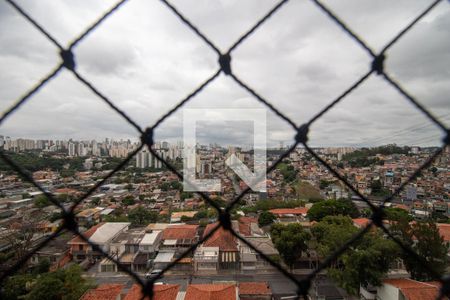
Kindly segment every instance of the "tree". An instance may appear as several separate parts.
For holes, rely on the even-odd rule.
[[[406,210],[396,207],[387,207],[383,209],[386,216],[385,218],[388,220],[394,221],[398,221],[405,220],[409,222],[413,220],[413,218]]]
[[[418,222],[410,225],[406,220],[402,220],[391,226],[391,231],[401,239],[405,244],[410,246],[415,252],[425,260],[425,264],[439,275],[444,274],[448,261],[447,252],[448,254],[449,246],[444,241],[436,224],[432,222]],[[427,268],[412,256],[406,253],[403,253],[402,258],[405,264],[406,269],[410,273],[412,278],[421,281],[427,281],[439,279],[429,272]]]
[[[333,181],[329,181],[321,179],[320,181],[319,188],[322,189],[326,189],[329,185],[333,183]]]
[[[305,205],[305,202],[301,200],[294,200],[282,201],[274,199],[267,199],[265,200],[260,200],[256,202],[255,207],[255,211],[263,211],[278,208],[292,208],[301,207]]]
[[[27,294],[28,292],[27,287],[26,289],[27,282],[30,282],[33,278],[34,277],[30,274],[25,274],[27,275],[18,275],[12,276],[7,278],[3,286],[2,287],[2,299],[7,300],[13,300],[20,299],[20,297]]]
[[[184,215],[182,217],[181,215],[180,221],[184,223],[187,222],[194,220],[192,219],[194,218]]]
[[[379,231],[370,231],[354,243],[328,267],[328,274],[335,282],[349,293],[354,295],[358,294],[360,285],[366,287],[369,285],[380,286],[384,277],[389,270],[390,265],[400,255],[398,246],[392,241],[383,237]],[[317,243],[317,249],[322,256],[328,256],[352,237],[359,230],[353,224],[352,220],[347,216],[329,216],[324,218],[311,229],[312,234]]]
[[[305,181],[300,181],[294,186],[297,196],[298,199],[319,200],[318,199],[322,200],[323,198],[320,193],[320,191],[309,183]]]
[[[47,258],[45,258],[39,261],[39,262],[33,271],[34,271],[35,274],[39,274],[48,272],[50,268],[50,260]]]
[[[318,221],[322,220],[325,216],[339,216],[337,215],[349,216],[355,218],[359,216],[359,213],[357,208],[353,202],[345,199],[340,199],[338,200],[327,200],[321,201],[314,203],[312,207],[309,209],[307,214],[309,219],[312,221]]]
[[[170,185],[171,188],[174,189],[181,191],[182,191],[183,187],[182,183],[178,182],[180,181],[175,180],[171,182]]]
[[[64,194],[59,194],[55,196],[56,200],[61,203],[68,202],[70,199],[69,195],[66,193],[62,193]]]
[[[191,198],[193,197],[193,193],[191,192],[183,192],[185,191],[181,192],[180,197],[183,202],[186,199]]]
[[[53,222],[57,220],[62,218],[62,216],[61,212],[55,212],[51,214],[48,218],[49,221],[52,222]]]
[[[296,178],[297,172],[292,165],[291,165],[284,162],[278,165],[277,168],[280,172],[282,175],[285,182],[288,183],[294,181]]]
[[[170,188],[170,183],[168,182],[163,182],[160,186],[161,190],[164,191],[168,191]]]
[[[50,201],[45,195],[41,194],[42,195],[37,195],[34,200],[34,204],[36,207],[41,208],[51,205],[51,203]]]
[[[60,172],[60,176],[65,178],[69,177],[73,177],[75,174],[75,170],[69,169],[62,169]]]
[[[430,171],[434,174],[432,175],[436,176],[438,169],[434,166],[430,168]]]
[[[32,286],[31,291],[26,295],[25,299],[34,300],[44,300],[48,299],[63,300],[61,299],[74,300],[79,299],[85,291],[93,286],[91,282],[82,277],[82,269],[77,265],[73,265],[65,270],[58,270],[54,272],[45,273],[38,277]]]
[[[108,215],[107,214],[104,218],[104,221],[109,222],[129,222],[129,218],[125,215],[121,214],[117,214],[111,215],[112,214]]]
[[[206,210],[202,210],[198,211],[194,216],[194,219],[198,220],[207,218],[208,216],[208,211]]]
[[[130,195],[127,196],[122,199],[122,203],[127,206],[134,205],[135,203],[134,197]]]
[[[225,207],[227,206],[227,202],[221,197],[215,197],[217,198],[213,198],[212,201],[216,203],[219,207]]]
[[[43,219],[43,215],[38,217],[34,217],[24,218],[21,222],[19,228],[11,224],[7,234],[2,237],[4,239],[11,245],[11,251],[13,254],[13,258],[8,263],[12,263],[21,259],[27,254],[33,246],[35,242],[34,238],[39,231],[38,225]]]
[[[390,191],[384,188],[380,180],[376,180],[372,181],[370,186],[371,190],[371,195],[381,197],[385,197],[389,195],[390,195]]]
[[[99,205],[101,201],[99,197],[94,197],[91,201],[91,202],[94,206],[98,206]]]
[[[287,265],[288,265],[292,268],[294,263],[301,257],[303,252],[306,252],[308,248],[307,243],[311,237],[310,233],[306,232],[301,225],[297,223],[293,223],[285,225],[277,223],[273,225],[271,229],[271,234],[274,245]]]
[[[131,210],[128,214],[128,218],[132,224],[138,226],[147,225],[147,224],[156,222],[158,218],[158,213],[154,212],[155,211],[150,211],[141,206],[138,206],[138,207]]]
[[[49,274],[45,274],[41,277],[35,282],[33,287],[29,294],[24,299],[31,300],[42,300],[46,299],[51,300],[57,300],[62,299],[63,296],[64,284],[62,279],[57,277],[52,273],[47,273]]]
[[[91,281],[82,277],[82,270],[80,266],[76,265],[73,265],[64,270],[59,270],[52,272],[48,272],[37,275],[28,274],[24,275],[17,275],[9,277],[2,288],[2,299],[9,300],[17,299],[36,300],[44,300],[48,299],[63,300],[77,300],[83,295],[85,291],[93,286]]]
[[[265,226],[272,224],[273,222],[276,218],[274,214],[268,211],[264,211],[259,215],[258,219],[258,223],[260,227]]]

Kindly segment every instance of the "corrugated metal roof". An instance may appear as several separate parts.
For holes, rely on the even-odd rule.
[[[115,223],[106,223],[99,227],[95,232],[89,239],[91,241],[97,244],[103,244],[114,237],[116,235],[122,230],[131,224],[132,223],[126,223],[119,222]]]

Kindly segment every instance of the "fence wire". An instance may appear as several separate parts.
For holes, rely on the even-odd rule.
[[[427,260],[419,255],[410,247],[393,235],[383,223],[385,204],[389,202],[397,195],[440,155],[450,143],[449,129],[388,74],[384,67],[387,51],[425,16],[443,0],[435,0],[420,14],[414,19],[377,53],[373,50],[356,34],[330,9],[319,0],[310,0],[352,39],[357,44],[368,53],[372,60],[368,71],[347,89],[333,100],[306,123],[298,125],[243,81],[232,71],[231,64],[232,53],[273,15],[283,7],[289,0],[282,0],[252,27],[240,36],[234,44],[225,52],[221,52],[217,46],[167,0],[160,0],[182,23],[188,27],[218,55],[218,70],[208,78],[199,86],[159,119],[150,127],[143,129],[105,95],[76,70],[76,61],[72,50],[104,21],[129,0],[122,0],[106,12],[65,48],[30,15],[13,0],[5,0],[23,17],[43,34],[59,51],[61,60],[52,71],[15,102],[13,106],[4,112],[0,119],[0,125],[50,81],[56,77],[63,68],[69,71],[112,109],[121,116],[140,133],[142,144],[131,153],[112,171],[75,202],[73,206],[67,210],[56,200],[54,196],[33,180],[26,170],[9,158],[4,151],[0,151],[0,157],[15,171],[39,190],[56,206],[61,210],[63,223],[54,233],[36,246],[0,276],[0,287],[9,276],[16,272],[38,251],[63,232],[67,230],[78,236],[103,256],[116,263],[119,269],[133,278],[142,287],[143,297],[153,297],[153,284],[183,258],[193,251],[221,227],[229,232],[256,252],[297,286],[297,297],[308,299],[308,291],[313,280],[319,272],[326,268],[374,226],[379,228],[403,250],[436,277],[442,283],[438,299],[450,295],[450,278],[446,276],[441,277],[437,271],[427,264]],[[370,223],[329,256],[305,278],[300,280],[278,263],[263,253],[233,229],[231,225],[230,212],[242,197],[251,190],[248,186],[225,207],[221,209],[206,193],[198,192],[200,196],[218,212],[219,224],[154,277],[145,281],[135,273],[122,266],[116,258],[105,252],[80,232],[76,221],[74,212],[78,205],[127,164],[146,145],[151,153],[182,181],[182,175],[171,164],[160,156],[154,149],[154,131],[167,118],[188,102],[219,76],[222,72],[231,78],[240,86],[279,117],[288,123],[296,132],[293,145],[286,151],[267,169],[267,174],[275,169],[278,164],[300,145],[356,195],[367,204],[372,212]],[[310,126],[356,89],[374,73],[382,78],[408,100],[433,123],[446,133],[441,147],[389,196],[377,208],[331,165],[320,157],[308,144],[308,135]]]

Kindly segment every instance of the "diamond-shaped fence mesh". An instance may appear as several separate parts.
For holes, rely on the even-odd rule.
[[[8,157],[2,149],[0,156],[10,167],[47,196],[50,201],[60,209],[64,222],[56,231],[30,251],[0,276],[0,286],[10,276],[16,272],[38,251],[65,230],[72,232],[105,257],[116,263],[119,269],[133,278],[141,287],[146,296],[153,296],[153,284],[178,262],[211,236],[217,230],[221,227],[229,232],[256,252],[297,286],[297,295],[306,299],[313,279],[341,255],[354,243],[374,226],[379,228],[403,250],[437,278],[439,278],[442,285],[439,298],[450,295],[450,278],[442,277],[427,264],[426,258],[420,256],[409,246],[405,244],[388,230],[383,223],[385,204],[389,202],[420,174],[422,170],[430,166],[450,142],[449,129],[389,75],[383,66],[388,50],[420,20],[439,4],[441,0],[434,1],[420,14],[414,19],[377,53],[373,50],[357,35],[331,10],[318,0],[310,0],[356,43],[368,53],[372,60],[368,71],[358,80],[307,122],[299,125],[281,112],[270,102],[245,83],[232,71],[231,60],[233,52],[273,15],[279,11],[288,0],[279,1],[268,13],[246,32],[225,52],[221,52],[217,46],[168,1],[160,1],[218,55],[218,70],[158,120],[153,126],[143,129],[84,77],[76,69],[76,61],[72,50],[105,20],[113,15],[127,0],[120,1],[77,37],[66,48],[62,45],[13,0],[5,0],[24,18],[35,27],[54,45],[58,48],[61,60],[53,71],[43,78],[0,117],[0,125],[49,82],[56,77],[64,67],[69,71],[112,109],[121,116],[141,134],[141,144],[112,171],[75,202],[68,211],[55,199],[54,195],[48,192],[33,179],[23,168]],[[154,148],[153,132],[167,118],[188,102],[219,76],[221,72],[230,77],[240,86],[252,95],[280,118],[287,122],[296,132],[293,145],[286,151],[267,169],[267,174],[275,169],[278,164],[300,145],[325,167],[350,190],[367,204],[372,212],[371,222],[323,261],[305,278],[300,280],[274,260],[264,254],[231,227],[230,211],[241,198],[251,190],[248,186],[224,208],[219,207],[206,193],[198,193],[205,201],[217,210],[219,218],[219,224],[153,278],[144,280],[135,273],[123,267],[116,258],[105,252],[80,232],[74,214],[76,207],[128,163],[146,145],[150,152],[170,170],[182,180],[183,176],[167,161],[162,158]],[[440,148],[434,153],[391,195],[384,199],[383,203],[378,207],[373,204],[331,165],[319,156],[308,144],[308,135],[309,127],[364,82],[372,75],[380,76],[401,94],[431,121],[444,131],[445,137]]]

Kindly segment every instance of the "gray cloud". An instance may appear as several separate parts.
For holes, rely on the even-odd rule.
[[[74,48],[79,72],[143,127],[150,126],[218,69],[216,54],[159,1],[133,1],[128,2]],[[370,67],[371,59],[357,44],[310,1],[292,1],[287,4],[232,53],[232,68],[235,74],[299,125],[307,121],[363,75]],[[439,133],[435,126],[414,129],[428,123],[427,119],[396,91],[374,74],[370,79],[315,123],[311,129],[311,143],[315,145],[372,145],[391,142],[410,143],[417,141],[436,144],[432,137]],[[0,127],[0,134],[18,137],[90,138],[115,137],[137,137],[137,133],[101,100],[82,85],[68,72],[64,71]],[[449,125],[450,64],[449,47],[450,9],[447,3],[442,3],[387,52],[386,69],[413,95],[445,123]],[[57,49],[5,3],[0,2],[0,59],[0,106],[3,110],[53,68],[59,61]],[[326,2],[340,17],[376,51],[380,49],[429,4],[424,1],[343,1],[331,0]],[[205,33],[221,49],[226,49],[272,7],[277,1],[183,1],[173,1],[175,6]],[[45,1],[39,3],[20,1],[21,5],[65,46],[102,14],[114,1]],[[223,74],[184,107],[193,108],[265,108],[262,104]],[[226,128],[211,125],[200,136],[205,142],[243,143],[251,132],[231,126]],[[268,115],[268,141],[271,146],[292,140],[295,131],[269,110]],[[157,129],[156,138],[174,141],[182,138],[182,111],[178,111]]]

